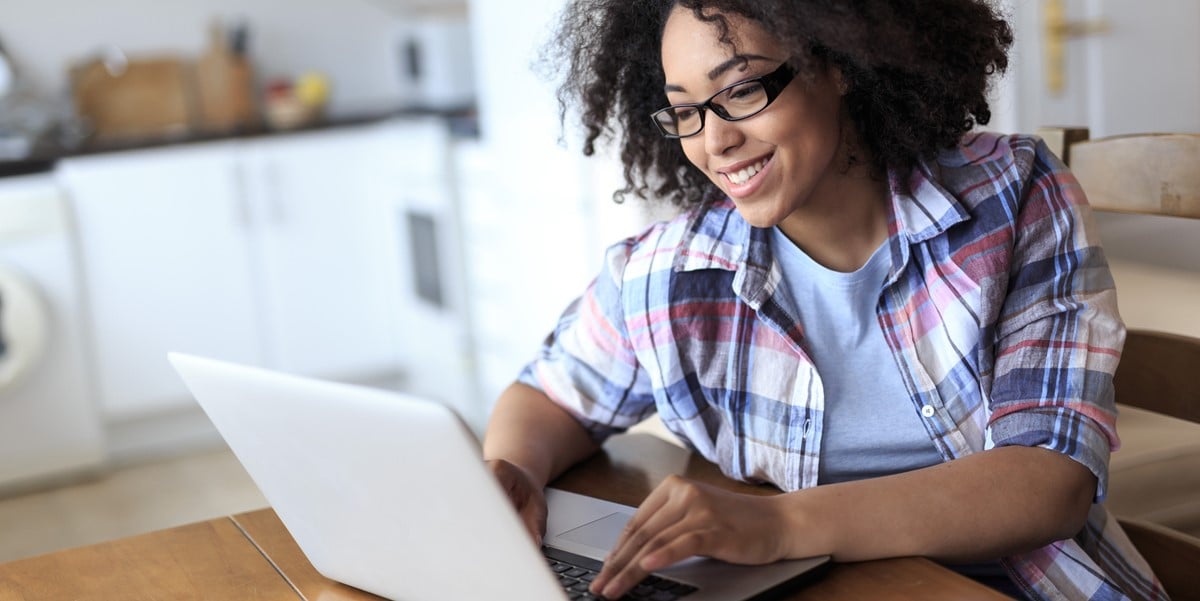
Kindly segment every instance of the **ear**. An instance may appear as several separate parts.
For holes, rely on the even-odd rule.
[[[829,76],[834,83],[840,95],[844,96],[850,91],[850,87],[845,78],[841,69],[832,65],[828,67]]]

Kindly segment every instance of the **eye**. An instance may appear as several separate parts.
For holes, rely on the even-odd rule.
[[[696,118],[700,111],[694,107],[681,107],[674,109],[675,118],[677,122],[684,122]]]
[[[761,83],[757,81],[742,84],[730,89],[727,93],[727,97],[733,101],[749,101],[761,97],[765,91]]]

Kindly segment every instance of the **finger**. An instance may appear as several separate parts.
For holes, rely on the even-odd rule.
[[[594,582],[593,590],[601,590],[601,586],[614,574],[621,570],[647,538],[661,529],[659,516],[662,516],[668,495],[660,489],[656,489],[638,509],[623,529],[604,560],[604,565]]]
[[[666,529],[650,541],[617,573],[599,589],[605,598],[617,599],[639,584],[652,572],[694,555],[703,544],[704,537],[696,528],[700,524],[678,523]]]
[[[610,550],[606,562],[614,559],[619,561],[624,557],[630,554],[631,549],[635,551],[639,544],[631,544],[631,539],[636,536],[641,536],[641,541],[645,540],[644,534],[648,532],[656,532],[661,528],[656,526],[656,522],[662,523],[665,509],[671,504],[676,489],[688,482],[682,478],[672,475],[659,484],[643,502],[623,529],[618,538]]]
[[[613,556],[615,552],[625,546],[631,536],[645,527],[646,522],[659,513],[664,506],[669,502],[670,496],[671,480],[668,479],[655,488],[642,503],[635,512],[633,517],[628,521],[610,551],[609,556]]]
[[[535,543],[539,546],[542,544],[546,528],[547,510],[544,502],[539,503],[530,498],[528,503],[521,509],[520,514],[526,528],[529,532]]]
[[[648,542],[664,530],[677,523],[686,516],[686,508],[677,503],[672,503],[673,490],[679,486],[678,482],[664,483],[650,495],[624,529],[605,560],[603,568],[593,583],[593,590],[600,591],[612,577],[623,570],[645,546]]]
[[[681,528],[677,531],[665,532],[658,544],[648,546],[646,550],[637,560],[637,565],[647,573],[657,571],[696,555],[709,555],[705,551],[709,537],[705,531],[701,531],[690,528]]]

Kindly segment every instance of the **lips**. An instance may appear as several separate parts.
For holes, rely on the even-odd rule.
[[[770,157],[765,157],[758,160],[752,164],[744,167],[736,171],[723,172],[723,174],[729,181],[735,185],[742,185],[752,177],[758,173],[764,168]]]
[[[774,155],[772,154],[728,166],[717,171],[728,185],[728,193],[735,197],[743,197],[752,194],[758,187],[761,181],[761,174],[770,168]]]

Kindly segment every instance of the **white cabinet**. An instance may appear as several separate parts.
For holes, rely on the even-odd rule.
[[[459,185],[452,176],[451,143],[446,127],[434,127],[432,121],[393,127],[386,137],[389,147],[398,145],[402,159],[389,163],[382,178],[393,208],[393,222],[396,243],[395,256],[399,259],[400,299],[396,313],[399,320],[401,360],[405,368],[405,391],[444,402],[456,409],[473,428],[481,428],[483,421],[471,349],[472,337],[467,316],[468,304],[459,207]]]
[[[386,187],[380,185],[389,158],[400,150],[378,129],[332,130],[257,141],[243,148],[247,190],[255,216],[254,241],[260,266],[262,311],[267,363],[285,371],[320,377],[370,376],[396,370],[399,361],[397,331],[399,292],[393,207]]]
[[[194,405],[164,355],[174,349],[322,378],[394,382],[401,371],[402,280],[396,182],[389,174],[407,155],[432,151],[404,145],[404,129],[384,124],[70,159],[60,166],[61,179],[76,210],[101,404],[110,420],[132,419]]]
[[[239,187],[239,167],[232,144],[208,144],[185,147],[91,156],[62,161],[58,172],[76,213],[82,263],[101,408],[111,417],[121,417],[188,402],[187,392],[166,361],[166,351],[179,350],[224,357],[236,361],[257,362],[261,356],[260,337],[255,313],[254,278],[246,233],[250,217]]]

